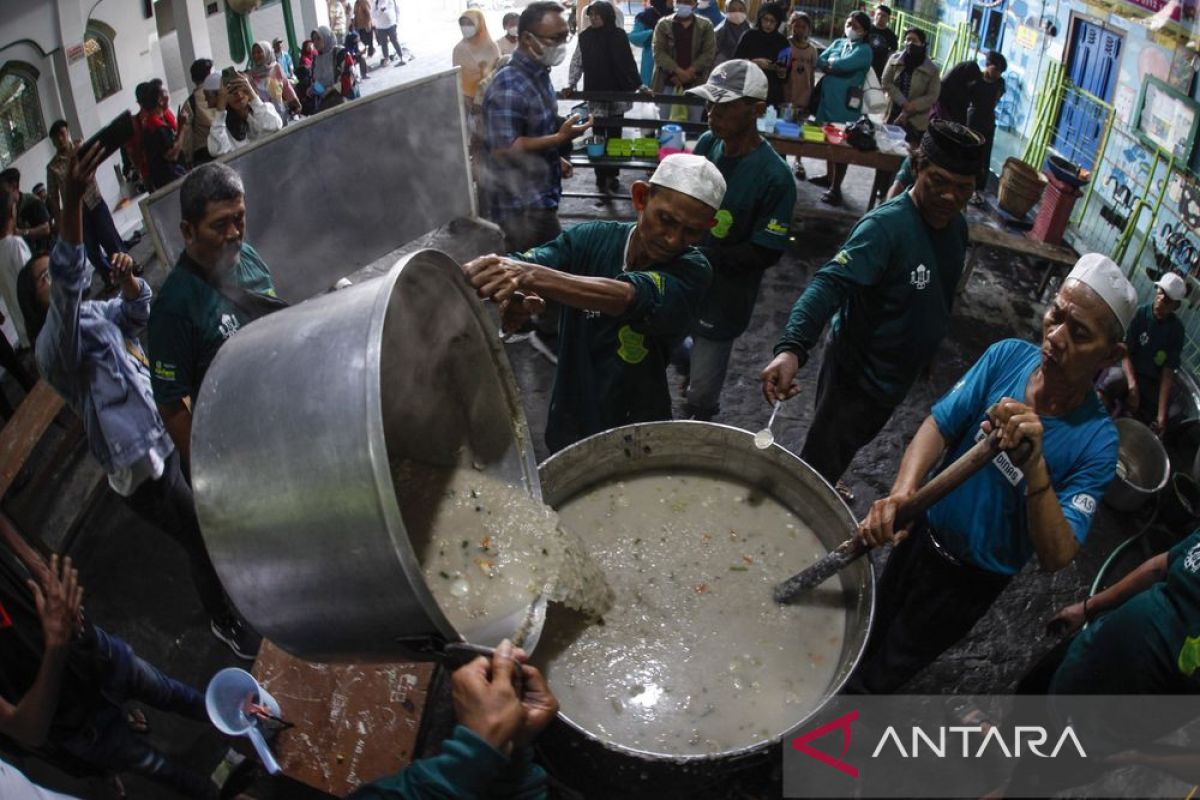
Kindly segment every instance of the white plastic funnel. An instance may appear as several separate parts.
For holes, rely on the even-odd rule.
[[[281,717],[280,705],[266,690],[262,688],[251,674],[239,668],[232,667],[223,669],[214,675],[207,687],[205,698],[206,710],[213,724],[224,734],[237,736],[244,735],[249,738],[268,772],[273,775],[280,773],[281,768],[270,750],[258,726],[258,718],[246,711],[249,704],[258,704],[267,708],[274,717]]]

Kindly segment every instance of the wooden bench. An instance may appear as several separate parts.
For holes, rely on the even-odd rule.
[[[957,291],[961,295],[981,255],[982,247],[990,247],[1008,251],[1047,263],[1037,290],[1037,297],[1041,299],[1050,280],[1063,266],[1072,266],[1078,258],[1077,253],[1069,247],[1049,244],[1031,239],[1024,235],[1008,232],[988,223],[971,223],[969,227],[970,254],[962,274]]]
[[[0,431],[0,501],[4,498],[27,461],[65,404],[61,397],[43,380],[39,380],[20,404],[13,415]]]
[[[44,380],[39,380],[22,401],[12,416],[0,431],[0,503],[4,503],[22,471],[66,405],[60,395]],[[13,504],[20,506],[19,500],[35,504],[39,497],[43,497],[45,485],[57,469],[68,459],[85,433],[79,419],[73,413],[64,417],[63,434],[53,450],[28,481],[12,499]],[[91,511],[102,495],[107,482],[102,471],[91,485],[82,504],[71,517],[61,539],[50,541],[43,530],[37,530],[37,536],[43,543],[64,554],[69,552]]]

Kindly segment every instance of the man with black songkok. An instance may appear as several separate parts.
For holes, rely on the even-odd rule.
[[[855,226],[843,246],[813,278],[794,305],[772,361],[761,373],[764,395],[770,403],[799,393],[793,381],[828,322],[833,321],[818,380],[814,416],[800,456],[832,484],[837,481],[858,451],[878,434],[934,353],[948,329],[952,302],[965,260],[969,232],[963,212],[972,193],[984,146],[984,138],[960,124],[936,120],[926,133],[913,162],[917,175],[913,188],[865,215]]]

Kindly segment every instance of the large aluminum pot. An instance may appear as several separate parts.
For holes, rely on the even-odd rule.
[[[725,477],[769,494],[804,520],[827,548],[832,549],[854,533],[857,522],[842,499],[813,469],[780,445],[758,450],[750,433],[736,428],[703,422],[677,421],[638,424],[615,429],[584,439],[544,461],[539,468],[544,501],[555,508],[601,483],[643,472],[668,470],[697,471]],[[616,743],[582,719],[574,719],[567,711],[560,713],[561,736],[544,736],[540,743],[557,769],[584,770],[597,785],[604,783],[623,797],[677,795],[683,785],[712,797],[715,784],[756,765],[776,763],[780,738],[741,749],[695,756],[666,756],[637,750]],[[874,604],[874,579],[871,558],[855,561],[837,577],[846,596],[846,630],[838,667],[822,699],[794,722],[799,727],[815,716],[840,689],[858,663],[870,629]],[[781,580],[808,565],[780,563],[777,567]],[[678,669],[690,669],[682,657]],[[554,626],[554,609],[547,626]],[[605,796],[607,790],[597,789],[597,796]],[[583,533],[585,541],[596,532]]]
[[[1170,477],[1170,461],[1161,440],[1145,424],[1129,418],[1120,418],[1115,421],[1119,437],[1119,451],[1116,472],[1105,493],[1105,502],[1116,510],[1124,512],[1134,512],[1165,487]]]
[[[514,609],[515,621],[507,630],[455,631],[427,589],[411,542],[431,534],[430,502],[399,502],[388,462],[402,461],[421,478],[450,475],[454,469],[481,469],[540,497],[536,468],[515,382],[492,322],[453,259],[427,249],[403,258],[383,277],[312,299],[254,322],[224,344],[210,368],[196,403],[192,439],[192,469],[197,510],[208,549],[229,595],[258,632],[295,655],[314,660],[402,658],[463,636],[479,644],[493,644],[517,627],[527,609]]]

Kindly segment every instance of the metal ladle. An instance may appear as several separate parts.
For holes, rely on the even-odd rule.
[[[774,442],[774,436],[772,430],[772,426],[777,413],[783,401],[779,399],[775,401],[771,415],[766,426],[754,435],[754,443],[757,448],[762,449],[768,449]]]

